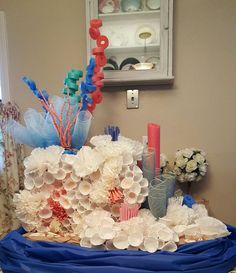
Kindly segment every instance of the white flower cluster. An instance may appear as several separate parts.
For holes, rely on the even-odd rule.
[[[115,222],[109,212],[98,208],[86,216],[84,218],[82,229],[79,235],[81,239],[80,245],[86,247],[99,246],[103,245],[107,250],[115,249],[144,250],[142,251],[154,252],[158,250],[163,250],[174,251],[178,248],[176,244],[179,240],[178,234],[164,224],[157,222],[156,218],[152,216],[149,210],[140,210],[138,216],[130,219],[131,220],[120,222]]]
[[[64,149],[58,146],[52,146],[45,149],[38,148],[33,150],[30,156],[26,158],[24,162],[25,168],[25,189],[15,196],[16,212],[24,227],[29,231],[35,230],[48,231],[60,228],[62,231],[71,232],[78,229],[78,224],[86,213],[93,210],[97,207],[104,208],[111,213],[113,217],[119,219],[120,215],[120,209],[122,204],[132,205],[144,202],[148,192],[148,181],[144,178],[141,170],[137,165],[137,160],[142,154],[143,146],[137,142],[121,136],[117,142],[112,142],[110,136],[105,135],[92,138],[92,143],[96,146],[92,148],[84,145],[76,154],[64,154]]]
[[[192,242],[222,237],[230,235],[227,228],[221,221],[209,216],[204,205],[196,204],[191,208],[175,202],[169,202],[168,211],[166,216],[158,220],[153,216],[149,210],[144,209],[140,210],[137,216],[126,221],[119,222],[115,221],[110,212],[97,207],[93,212],[86,215],[81,223],[78,235],[81,238],[80,245],[84,247],[100,247],[108,250],[119,249],[138,250],[147,251],[151,253],[161,250],[169,251],[173,252],[177,250],[177,245],[181,243]]]
[[[225,224],[218,220],[212,217],[208,217],[208,212],[203,204],[194,204],[191,209],[185,205],[179,204],[176,202],[171,202],[176,200],[174,198],[169,199],[169,203],[166,216],[161,219],[161,221],[169,226],[173,227],[173,230],[178,234],[179,238],[184,237],[184,242],[193,242],[205,239],[213,239],[226,236],[230,234]]]
[[[203,176],[205,176],[207,169],[208,164],[206,161],[206,153],[198,149],[192,148],[191,149],[187,148],[186,149],[180,150],[176,153],[174,164],[174,168],[173,170],[179,182],[188,182],[197,181],[201,180]]]

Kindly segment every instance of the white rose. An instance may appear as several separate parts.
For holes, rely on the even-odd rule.
[[[161,153],[160,156],[160,167],[162,168],[166,166],[168,160],[166,155],[163,153]]]
[[[206,157],[206,153],[204,151],[200,151],[201,155],[205,158]]]
[[[177,158],[176,161],[176,166],[180,168],[186,167],[185,166],[188,161],[188,159],[183,157],[184,156],[181,156]]]
[[[177,180],[180,182],[186,182],[185,177],[185,176],[186,175],[182,174],[178,176],[177,175]]]
[[[185,175],[186,180],[192,182],[190,181],[195,181],[197,176],[197,173],[195,172],[191,173]]]
[[[193,153],[192,149],[187,148],[185,149],[184,149],[182,153],[183,155],[184,156],[188,158],[192,158],[190,157],[194,154]]]
[[[176,176],[177,174],[177,176],[181,175],[182,172],[181,169],[176,166],[175,166],[173,170]]]
[[[193,156],[193,159],[199,163],[199,164],[203,164],[205,160],[205,158],[199,153],[197,153],[197,154]]]
[[[196,181],[200,181],[202,178],[202,176],[200,174],[196,179]]]
[[[191,160],[187,163],[186,170],[188,173],[189,173],[197,169],[197,162],[195,160]]]
[[[176,152],[176,158],[183,156],[183,150],[180,150]]]
[[[207,164],[203,164],[199,166],[199,170],[201,175],[204,176],[206,174],[207,170]]]

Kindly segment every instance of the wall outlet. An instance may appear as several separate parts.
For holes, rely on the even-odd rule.
[[[135,89],[136,90],[127,90],[127,109],[138,109],[139,107],[139,90]]]

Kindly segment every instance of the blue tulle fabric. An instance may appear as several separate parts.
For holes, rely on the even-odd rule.
[[[14,139],[16,143],[28,145],[32,147],[41,147],[45,148],[51,145],[60,145],[58,134],[52,120],[52,118],[49,112],[37,112],[36,110],[29,108],[24,114],[24,121],[26,126],[24,126],[14,120],[10,120],[7,125],[7,129]],[[78,103],[71,98],[70,102],[70,106],[72,110],[72,114],[70,120],[73,121],[76,118],[76,122],[71,129],[72,143],[72,148],[80,149],[86,140],[91,123],[92,116],[90,112],[86,111],[80,111],[78,116],[76,117],[79,107]],[[68,101],[58,96],[54,96],[51,101],[59,117],[62,116],[63,123],[64,129],[66,126],[66,121],[70,114],[68,110],[69,106]]]
[[[229,237],[212,240],[186,244],[179,247],[177,251],[173,253],[162,251],[151,254],[143,251],[123,251],[115,250],[111,251],[91,248],[84,248],[70,244],[45,242],[32,242],[21,235],[25,232],[21,229],[10,233],[0,242],[0,266],[4,273],[86,273],[154,273],[158,272],[163,273],[175,273],[179,272],[192,273],[227,273],[236,266],[236,228],[229,226],[227,227],[232,233]]]

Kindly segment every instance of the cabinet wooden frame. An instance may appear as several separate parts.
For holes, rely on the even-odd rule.
[[[150,70],[130,71],[104,71],[105,77],[104,82],[105,86],[144,86],[164,84],[169,84],[173,83],[174,78],[172,69],[173,49],[173,0],[161,0],[160,25],[160,72],[154,69]],[[98,0],[86,0],[86,22],[87,34],[89,29],[89,23],[92,18],[98,18]],[[93,41],[88,37],[87,40],[87,57],[89,61],[91,54],[91,50],[94,45]]]

